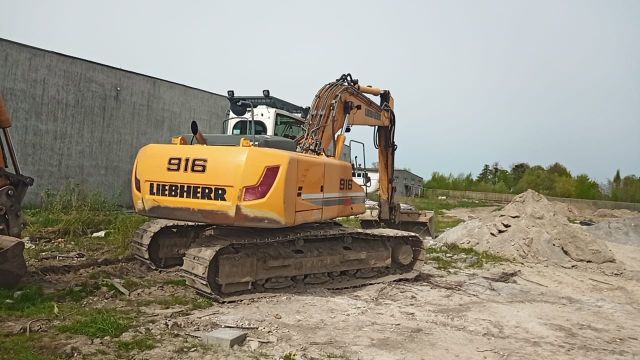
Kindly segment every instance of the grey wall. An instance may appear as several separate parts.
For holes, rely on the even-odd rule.
[[[133,162],[138,149],[146,143],[168,143],[172,135],[189,133],[191,120],[197,120],[204,131],[213,133],[220,132],[228,103],[226,98],[216,94],[163,80],[28,46],[0,38],[0,92],[4,97],[13,120],[12,135],[22,172],[35,178],[35,186],[31,188],[26,203],[37,202],[44,189],[58,189],[67,184],[81,184],[111,196],[116,196],[120,203],[130,206],[130,190],[129,179]]]
[[[402,196],[407,196],[411,197],[416,196],[420,196],[422,191],[423,183],[423,178],[407,170],[401,169],[396,169],[394,172],[394,181],[396,188],[396,194]]]

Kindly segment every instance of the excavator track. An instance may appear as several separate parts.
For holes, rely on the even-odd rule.
[[[422,241],[415,234],[389,229],[364,230],[348,228],[332,223],[302,225],[287,229],[216,228],[204,234],[186,251],[182,273],[187,279],[187,283],[200,293],[219,301],[235,301],[266,296],[274,293],[302,291],[313,288],[338,289],[411,278],[417,275],[414,269],[422,260]]]
[[[316,288],[335,289],[348,288],[403,279],[412,279],[418,274],[417,267],[423,260],[423,242],[416,234],[392,229],[378,229],[364,230],[344,227],[334,222],[308,224],[282,229],[262,229],[227,227],[219,227],[202,224],[159,219],[148,222],[137,231],[134,242],[134,255],[156,269],[182,265],[181,272],[188,284],[199,293],[220,302],[228,302],[269,296],[274,294],[298,292]]]
[[[197,236],[211,225],[188,222],[163,219],[156,219],[147,222],[138,228],[134,236],[133,241],[132,248],[134,256],[154,269],[165,268],[182,265],[184,253],[191,243],[196,240]]]

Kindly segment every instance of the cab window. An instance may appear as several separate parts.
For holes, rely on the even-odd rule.
[[[295,139],[304,133],[302,126],[303,123],[300,120],[278,113],[277,112],[276,117],[274,135],[283,137],[291,139]]]
[[[250,135],[251,133],[250,128],[251,130],[251,121],[246,120],[242,120],[235,123],[232,129],[232,135]],[[261,121],[255,121],[255,135],[266,135],[267,133],[266,125]]]

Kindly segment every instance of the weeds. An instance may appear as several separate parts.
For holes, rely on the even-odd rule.
[[[117,349],[122,352],[129,353],[134,351],[138,351],[142,352],[154,349],[156,346],[156,341],[150,336],[146,336],[137,336],[130,340],[118,340],[116,343]]]
[[[462,267],[473,268],[481,268],[485,265],[499,263],[510,262],[510,260],[495,254],[484,251],[480,252],[472,248],[462,247],[456,244],[448,243],[440,246],[428,247],[425,251],[429,261],[434,262],[437,269],[444,270],[457,269]]]
[[[411,198],[405,197],[399,197],[397,201],[413,205],[419,210],[426,210],[435,211],[438,215],[442,215],[442,210],[448,210],[456,208],[469,208],[491,206],[494,204],[488,202],[472,200],[454,199],[439,199],[435,197],[415,197]]]
[[[439,235],[449,229],[454,227],[463,222],[463,220],[455,217],[445,215],[441,215],[436,218],[435,224],[435,232],[434,230],[435,235]]]
[[[147,306],[155,304],[160,306],[166,309],[176,306],[182,306],[189,307],[190,310],[198,310],[207,308],[213,306],[214,304],[211,300],[204,298],[200,297],[190,298],[183,296],[175,295],[168,296],[138,301],[136,302],[138,306]]]
[[[11,317],[27,317],[27,318],[48,316],[49,317],[55,316],[56,303],[66,302],[77,303],[94,294],[101,286],[96,283],[83,283],[54,292],[45,293],[41,287],[30,285],[22,286],[16,289],[0,289],[0,318]]]
[[[163,286],[164,285],[168,285],[182,287],[186,287],[187,285],[186,280],[184,279],[169,279],[162,281]]]
[[[0,336],[0,360],[53,360],[64,359],[64,357],[55,353],[55,349],[45,348],[44,345],[46,342],[41,335],[37,334],[25,335],[4,336]]]
[[[101,250],[106,247],[114,250],[116,256],[122,256],[128,254],[130,240],[138,227],[145,222],[146,218],[138,215],[127,213],[113,201],[96,192],[89,192],[77,185],[64,187],[60,192],[46,191],[43,195],[41,208],[25,210],[27,227],[24,234],[39,241],[55,240],[61,238],[70,243],[80,250]],[[59,245],[51,244],[38,247],[40,251],[52,251],[61,250]],[[89,237],[92,233],[107,230],[105,237]],[[38,255],[37,250],[32,249],[26,254],[32,258]]]
[[[278,359],[281,360],[296,360],[297,358],[297,356],[295,352],[289,352],[284,354]]]
[[[77,317],[76,320],[70,323],[61,325],[57,328],[61,332],[87,336],[93,338],[102,338],[108,336],[114,338],[118,337],[128,330],[130,324],[130,320],[112,310],[99,309],[101,310],[87,310]]]
[[[344,354],[334,353],[330,352],[326,352],[324,353],[323,354],[323,358],[328,359],[341,359],[346,360],[350,359],[350,357]]]
[[[355,216],[351,216],[353,217],[344,217],[336,219],[337,222],[344,226],[354,228],[361,228],[361,226],[359,218]]]
[[[0,318],[10,316],[30,317],[43,316],[47,316],[54,313],[54,304],[50,296],[44,294],[42,288],[30,286],[11,290],[9,289],[0,289]]]

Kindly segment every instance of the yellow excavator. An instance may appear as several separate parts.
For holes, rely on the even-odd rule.
[[[423,240],[415,233],[395,229],[408,227],[424,234],[429,225],[424,214],[416,211],[402,211],[394,199],[393,174],[396,145],[394,141],[395,119],[390,91],[362,85],[348,73],[320,88],[305,118],[305,133],[294,139],[252,133],[236,135],[205,135],[192,123],[192,134],[172,137],[171,144],[147,144],[137,154],[131,179],[133,204],[137,213],[157,218],[143,225],[136,233],[133,244],[134,255],[157,269],[181,265],[188,284],[203,294],[222,301],[250,298],[266,293],[294,291],[313,287],[342,288],[415,277],[417,265],[422,262]],[[352,164],[340,159],[350,127],[359,125],[374,126],[379,161],[380,183],[379,210],[375,218],[362,225],[383,225],[385,228],[361,229],[345,227],[331,220],[365,213],[365,190],[352,179]],[[230,109],[237,116],[245,116],[252,107],[251,103],[229,96]],[[367,94],[379,97],[380,103],[374,102]]]
[[[27,268],[23,253],[25,246],[24,242],[20,239],[24,221],[21,208],[21,204],[27,190],[33,183],[33,178],[22,175],[18,163],[9,131],[11,124],[11,119],[2,96],[0,94],[0,127],[4,136],[0,141],[0,287],[12,287],[17,285],[26,272]],[[8,164],[5,149],[5,145],[9,153],[14,172],[7,171]]]

